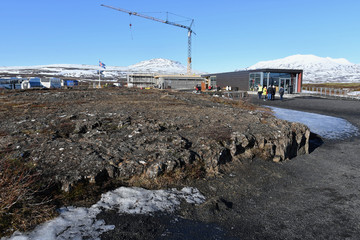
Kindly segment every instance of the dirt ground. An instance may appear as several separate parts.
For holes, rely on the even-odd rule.
[[[277,119],[267,110],[244,101],[234,101],[212,96],[185,92],[119,88],[108,88],[98,89],[56,89],[0,91],[0,169],[7,169],[0,179],[0,203],[5,202],[8,210],[0,213],[0,237],[6,231],[27,231],[43,221],[42,216],[52,216],[57,213],[52,210],[62,206],[90,206],[100,198],[99,194],[121,186],[140,186],[151,189],[186,186],[195,179],[210,178],[228,173],[228,169],[246,159],[261,158],[265,161],[281,161],[307,153],[310,133],[307,127],[298,123],[291,123]],[[193,212],[189,206],[180,215],[186,218],[181,224],[174,222],[174,226],[182,233],[182,227],[199,220],[197,230],[205,223],[213,219],[207,212],[221,203],[229,207],[236,199],[218,198],[207,185],[201,186],[201,181],[195,181],[210,200],[196,216],[190,216],[186,211]],[[18,181],[17,176],[27,176],[17,171],[31,172],[33,179],[26,178]],[[132,218],[128,216],[124,219],[127,224]],[[153,233],[154,227],[144,227]],[[20,196],[22,200],[13,204]],[[43,214],[44,208],[49,213]],[[130,235],[135,231],[129,231]]]
[[[104,234],[102,239],[141,239],[145,236],[149,239],[358,239],[360,235],[360,174],[358,170],[360,166],[359,156],[360,136],[340,141],[331,141],[324,139],[324,143],[310,154],[299,156],[291,160],[280,163],[269,162],[258,159],[250,161],[244,161],[236,166],[222,177],[210,180],[193,182],[193,186],[198,188],[209,200],[201,206],[184,206],[177,215],[149,217],[145,216],[119,217],[114,213],[103,213],[98,217],[105,219],[106,223],[116,225],[118,230]],[[302,97],[268,102],[258,101],[255,97],[251,97],[251,102],[261,105],[263,104],[344,118],[356,126],[360,128],[360,101],[355,101]]]

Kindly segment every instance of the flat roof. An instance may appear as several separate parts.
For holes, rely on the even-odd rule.
[[[247,73],[256,72],[262,72],[279,73],[301,73],[304,71],[301,69],[277,69],[267,68],[263,68],[261,69],[257,69],[245,70],[241,70],[232,72],[214,73],[210,74],[206,74],[200,75],[204,77],[217,75],[224,74],[244,73],[249,72]]]
[[[244,71],[255,72],[269,72],[276,73],[274,72],[279,73],[299,73],[304,71],[301,69],[277,69],[265,68],[263,69],[246,70]]]
[[[195,79],[202,78],[202,76],[200,75],[184,75],[181,74],[177,75],[156,75],[155,78],[180,78],[191,78]]]

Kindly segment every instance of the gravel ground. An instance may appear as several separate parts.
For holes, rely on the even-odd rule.
[[[360,170],[360,157],[359,153],[360,137],[354,137],[350,139],[338,141],[324,139],[324,143],[310,154],[297,157],[289,161],[276,163],[255,159],[234,165],[223,177],[210,180],[193,182],[193,186],[198,188],[209,200],[201,206],[184,205],[177,214],[169,216],[147,216],[117,217],[115,213],[102,213],[100,217],[110,224],[116,225],[119,230],[106,233],[103,239],[141,239],[145,236],[150,239],[359,239],[360,233]],[[312,97],[302,97],[264,102],[251,96],[251,102],[261,105],[265,104],[273,106],[328,115],[343,118],[360,128],[360,102],[356,101],[316,98]]]

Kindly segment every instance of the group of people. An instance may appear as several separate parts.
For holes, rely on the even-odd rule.
[[[264,95],[264,101],[269,100],[275,100],[276,88],[273,84],[273,86],[270,85],[269,87],[264,86],[263,88],[259,83],[258,88],[258,95],[259,99],[262,99],[262,95]],[[283,100],[284,90],[285,89],[281,86],[279,90],[280,100]]]

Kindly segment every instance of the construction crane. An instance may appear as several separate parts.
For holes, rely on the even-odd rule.
[[[101,4],[101,6],[105,7],[119,11],[127,13],[130,15],[133,15],[144,18],[159,22],[175,26],[187,29],[188,31],[188,51],[187,68],[187,72],[190,76],[191,72],[191,65],[192,61],[191,56],[191,36],[193,32],[195,34],[191,28],[193,24],[194,20],[193,18],[191,21],[191,22],[190,26],[187,26],[169,21],[149,16],[135,12],[129,11],[124,9],[112,7],[107,5]]]

